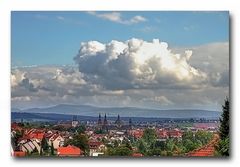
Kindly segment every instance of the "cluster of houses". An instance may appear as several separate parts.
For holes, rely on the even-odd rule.
[[[33,128],[31,129],[25,128],[21,126],[17,123],[12,123],[11,128],[11,136],[13,140],[19,132],[22,134],[20,138],[17,138],[17,141],[12,140],[12,155],[20,157],[22,156],[31,155],[32,153],[36,153],[40,155],[42,151],[42,143],[44,139],[49,148],[54,149],[54,154],[61,157],[64,156],[86,156],[83,150],[75,146],[71,145],[65,145],[67,140],[73,137],[74,133],[66,130],[57,130],[42,128],[44,129],[39,128],[37,129]],[[128,124],[124,124],[121,120],[119,115],[114,124],[109,124],[105,114],[104,120],[101,119],[101,115],[100,114],[98,120],[95,126],[86,126],[85,134],[86,134],[88,138],[88,142],[89,152],[87,156],[100,156],[104,155],[107,149],[107,145],[114,145],[114,143],[121,143],[125,140],[129,141],[130,138],[137,140],[142,138],[146,127],[141,127],[133,126],[132,120],[130,119]],[[156,133],[158,141],[164,141],[170,138],[181,140],[183,135],[183,130],[178,128],[155,128]],[[65,127],[70,128],[72,127],[75,128],[79,126],[79,122],[74,118],[70,124],[64,124]],[[99,130],[104,130],[104,133],[96,133],[96,129]],[[135,152],[133,156],[143,156],[139,153]]]

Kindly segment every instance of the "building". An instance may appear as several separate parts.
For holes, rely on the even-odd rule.
[[[98,123],[97,122],[98,126],[102,126],[101,114],[99,114]]]
[[[75,157],[83,155],[83,151],[79,148],[75,146],[69,145],[66,147],[59,147],[57,150],[57,156],[66,157]]]
[[[176,129],[169,130],[168,133],[169,138],[173,138],[182,139],[182,135],[183,135],[181,131],[179,129],[175,128]]]
[[[169,138],[168,133],[168,131],[164,129],[158,129],[156,132],[158,140],[163,141],[164,141]]]
[[[117,127],[121,127],[122,126],[122,122],[120,118],[120,115],[118,115],[116,122],[115,120],[115,124]]]
[[[92,140],[88,142],[90,152],[89,153],[90,156],[94,156],[103,155],[105,150],[106,150],[106,146],[101,142]]]
[[[134,129],[136,130],[131,130],[127,133],[131,136],[132,136],[136,139],[138,139],[142,138],[143,134],[144,133],[142,129]]]
[[[143,157],[143,154],[139,153],[133,153],[132,156],[135,157]]]
[[[65,139],[59,134],[55,133],[56,134],[51,134],[53,135],[49,136],[48,141],[48,145],[51,146],[53,142],[53,146],[55,150],[56,149],[63,146],[64,144]]]
[[[14,151],[12,156],[17,157],[25,157],[26,156],[26,152],[22,151]]]
[[[78,126],[79,125],[79,121],[77,120],[77,116],[73,116],[72,123],[72,127],[74,127],[74,128]]]

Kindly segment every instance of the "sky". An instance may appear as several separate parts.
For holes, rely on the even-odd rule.
[[[11,76],[12,98],[12,107],[23,108],[52,106],[63,103],[80,104],[88,104],[100,106],[133,106],[164,109],[179,108],[192,108],[199,109],[220,110],[224,99],[229,93],[229,13],[224,11],[214,12],[138,12],[103,11],[75,12],[18,12],[11,12],[11,57],[12,65]]]
[[[16,11],[11,13],[12,21],[12,66],[48,64],[73,64],[72,57],[76,55],[81,42],[95,40],[102,42],[109,42],[112,40],[117,40],[124,41],[133,38],[140,38],[148,41],[157,38],[168,43],[171,47],[178,46],[194,46],[214,42],[224,42],[229,40],[228,27],[228,12],[97,12],[94,14],[90,12],[22,12]],[[139,20],[132,20],[137,16],[141,16]]]

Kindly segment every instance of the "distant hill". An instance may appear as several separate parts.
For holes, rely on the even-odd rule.
[[[149,109],[133,107],[99,107],[88,105],[75,105],[62,104],[54,106],[45,108],[32,108],[23,110],[15,109],[17,108],[12,108],[12,112],[17,113],[29,113],[33,114],[46,113],[56,114],[75,115],[88,116],[93,117],[97,117],[100,112],[102,115],[106,113],[109,117],[114,117],[118,115],[118,114],[122,117],[131,117],[160,118],[216,118],[220,117],[221,113],[222,112],[205,110],[189,109],[181,109],[165,110]]]

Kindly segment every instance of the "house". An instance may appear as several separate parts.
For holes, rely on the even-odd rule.
[[[90,152],[89,153],[90,156],[97,156],[101,154],[104,154],[105,149],[106,151],[106,147],[102,142],[96,141],[92,141],[94,140],[88,142]]]
[[[183,134],[182,133],[179,129],[176,128],[168,131],[168,135],[170,138],[174,138],[181,139]]]
[[[72,127],[74,127],[74,128],[78,126],[79,125],[79,121],[75,120],[73,120],[72,123]]]
[[[21,138],[19,141],[19,147],[21,151],[31,153],[35,151],[38,151],[40,154],[40,147],[41,149],[40,144],[40,143],[34,139],[25,138]]]
[[[55,133],[56,134],[49,135],[48,138],[48,145],[51,146],[53,142],[53,144],[54,149],[56,149],[63,146],[64,144],[65,139],[59,134]]]
[[[168,133],[167,130],[163,129],[158,129],[156,132],[158,140],[164,141],[164,140],[168,139],[169,135],[168,137]]]
[[[20,138],[18,142],[19,144],[19,146],[21,151],[30,153],[36,151],[38,151],[40,154],[41,145],[40,147],[41,143],[41,142],[45,134],[44,130],[30,129],[31,130],[26,130],[22,138]]]
[[[133,136],[134,138],[138,139],[142,138],[143,134],[143,130],[139,129],[135,129],[137,130],[131,130],[129,131],[129,135]]]
[[[17,157],[25,157],[26,156],[26,152],[22,151],[14,151],[12,155],[12,156]]]
[[[22,132],[21,131],[24,129],[20,126],[19,125],[19,124],[15,122],[13,123],[11,123],[11,130],[16,131]]]
[[[132,156],[135,157],[143,157],[143,154],[139,153],[133,153]]]
[[[57,150],[57,155],[63,157],[69,157],[67,156],[75,157],[83,155],[83,151],[81,151],[81,149],[75,146],[69,145],[66,147],[58,147]]]

